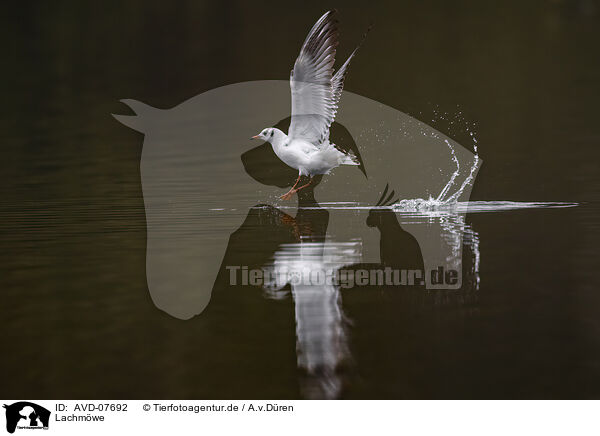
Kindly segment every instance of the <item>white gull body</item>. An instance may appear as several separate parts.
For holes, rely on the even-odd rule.
[[[306,176],[311,177],[322,174],[326,174],[340,165],[359,165],[359,163],[353,155],[347,154],[337,149],[334,145],[327,140],[318,145],[318,146],[304,139],[297,139],[291,138],[279,129],[271,128],[273,135],[269,139],[275,153],[285,164],[299,171],[299,176]],[[266,132],[268,136],[271,132]]]

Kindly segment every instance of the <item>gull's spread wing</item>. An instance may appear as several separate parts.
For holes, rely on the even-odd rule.
[[[290,83],[292,98],[292,117],[288,134],[291,139],[301,139],[314,144],[318,144],[328,137],[329,128],[335,117],[337,106],[332,87],[333,66],[338,42],[337,20],[334,19],[335,11],[329,11],[322,16],[312,28],[303,44],[290,76]]]

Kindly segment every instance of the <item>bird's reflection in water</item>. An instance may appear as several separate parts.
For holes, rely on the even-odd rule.
[[[238,307],[253,294],[255,299],[259,292],[267,305],[269,300],[278,305],[293,301],[293,316],[288,309],[281,311],[282,306],[270,306],[278,313],[267,313],[264,319],[255,318],[252,314],[245,314],[255,322],[273,327],[275,318],[283,324],[282,314],[290,316],[287,321],[295,326],[296,364],[300,374],[300,394],[303,398],[320,399],[338,398],[345,392],[352,391],[351,382],[378,376],[370,371],[369,357],[381,354],[378,366],[394,348],[402,347],[406,328],[399,328],[400,324],[407,321],[404,311],[423,302],[424,289],[422,285],[393,287],[379,283],[341,288],[340,283],[326,280],[341,269],[347,272],[359,270],[382,271],[386,268],[423,270],[423,259],[419,246],[414,237],[403,229],[394,212],[388,209],[371,209],[365,224],[380,232],[380,263],[360,263],[362,246],[360,241],[332,241],[326,239],[329,212],[317,205],[312,188],[300,193],[298,211],[295,217],[269,205],[258,205],[250,210],[244,224],[232,234],[220,274],[222,286],[226,286],[227,266],[244,265],[251,269],[260,269],[266,271],[265,280],[258,286],[229,287],[244,291],[247,295],[235,291],[237,301],[229,300],[228,304]],[[222,293],[216,292],[210,306],[223,302]],[[377,332],[378,338],[365,337]],[[261,338],[268,342],[267,338],[273,331]],[[388,376],[397,372],[389,371]]]
[[[354,244],[332,244],[325,241],[330,212],[320,208],[314,200],[314,190],[310,188],[300,192],[299,203],[311,208],[299,208],[295,218],[270,205],[258,205],[251,209],[241,227],[232,233],[213,291],[213,297],[206,314],[208,318],[227,314],[246,321],[239,332],[232,333],[233,326],[229,327],[230,341],[241,338],[252,328],[253,339],[261,343],[261,349],[281,365],[281,348],[289,348],[291,341],[284,344],[282,333],[290,326],[295,326],[296,348],[296,365],[300,373],[300,395],[305,398],[338,398],[343,385],[338,371],[349,356],[346,330],[339,288],[318,279],[303,281],[294,278],[317,271],[325,274],[358,259],[359,251]],[[267,272],[260,283],[243,283],[240,267]],[[262,298],[264,310],[257,310],[256,298]],[[218,335],[223,335],[229,329],[219,329]],[[292,314],[289,309],[290,299],[294,305]],[[233,280],[232,267],[238,267]],[[286,317],[289,325],[281,329]]]
[[[267,294],[276,297],[284,287],[290,286],[295,309],[297,365],[301,373],[301,393],[304,398],[325,399],[339,397],[343,385],[338,371],[349,356],[345,319],[341,303],[340,288],[330,279],[338,268],[357,261],[360,256],[360,248],[357,242],[335,243],[325,241],[329,212],[318,207],[313,196],[313,191],[300,192],[299,202],[300,206],[308,204],[313,206],[309,209],[299,208],[295,218],[287,216],[286,222],[293,227],[297,242],[282,244],[274,254],[272,263],[265,266],[272,280],[264,284]]]

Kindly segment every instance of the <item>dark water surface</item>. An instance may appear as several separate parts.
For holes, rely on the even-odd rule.
[[[312,2],[297,6],[191,2],[131,2],[103,5],[62,2],[15,5],[2,13],[0,32],[4,44],[2,126],[0,253],[2,397],[20,398],[295,398],[319,396],[309,374],[297,368],[294,302],[291,297],[267,298],[261,290],[224,289],[213,294],[212,308],[190,321],[176,320],[153,306],[146,283],[146,225],[139,169],[143,136],[117,123],[109,114],[126,112],[119,99],[131,97],[165,109],[211,88],[241,81],[286,78],[306,32],[326,7]],[[338,5],[342,27],[340,57],[346,57],[370,22],[376,24],[347,76],[346,89],[405,111],[462,143],[468,140],[465,130],[431,119],[435,111],[461,114],[473,122],[484,163],[473,187],[471,200],[554,201],[577,202],[578,208],[532,209],[467,215],[467,223],[479,234],[480,288],[446,296],[383,291],[343,292],[344,331],[340,334],[347,343],[334,381],[324,373],[330,396],[348,398],[600,398],[599,183],[600,3],[585,0],[526,2],[426,2]],[[240,263],[258,263],[291,235],[263,228],[261,218],[240,210],[254,234],[250,239],[240,230],[226,255]],[[199,232],[231,234],[216,224]],[[323,220],[312,212],[301,218],[313,223]],[[265,231],[260,247],[253,245],[260,231]]]

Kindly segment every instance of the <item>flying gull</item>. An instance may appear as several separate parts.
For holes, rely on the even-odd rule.
[[[337,20],[334,19],[335,11],[328,11],[314,25],[305,40],[290,75],[290,82],[292,101],[291,121],[287,136],[283,131],[272,127],[264,129],[251,139],[259,139],[269,142],[279,159],[299,172],[297,180],[291,189],[279,198],[286,200],[290,198],[298,191],[311,185],[314,176],[328,173],[333,169],[341,165],[361,165],[353,153],[340,150],[329,140],[329,130],[335,118],[349,64],[359,47],[357,47],[335,74],[333,68],[338,40]],[[297,188],[302,176],[309,176],[309,182]]]

